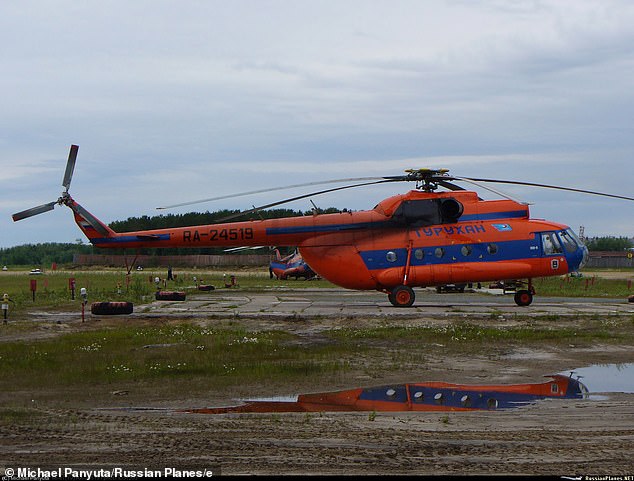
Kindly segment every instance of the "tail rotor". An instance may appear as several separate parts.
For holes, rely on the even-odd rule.
[[[71,145],[65,172],[62,183],[64,190],[60,198],[56,201],[51,202],[16,213],[12,215],[13,221],[18,221],[53,210],[56,205],[66,204],[70,200],[69,190],[75,165],[79,147],[78,145]]]

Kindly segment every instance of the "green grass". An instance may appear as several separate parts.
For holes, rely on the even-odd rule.
[[[39,422],[43,415],[43,413],[35,409],[17,408],[0,408],[0,425],[29,424],[34,424]]]
[[[88,293],[88,302],[115,300],[137,302],[151,297],[155,289],[154,285],[149,283],[148,277],[141,274],[133,273],[127,282],[124,272],[99,271],[79,272],[53,272],[38,276],[33,276],[26,274],[16,274],[0,273],[0,294],[8,293],[13,303],[11,308],[19,312],[33,307],[46,308],[54,307],[64,308],[80,304],[80,288],[86,288]],[[70,277],[75,278],[75,300],[71,301],[71,291],[69,287],[69,281]],[[36,282],[35,301],[31,289],[31,280]]]
[[[293,335],[277,331],[249,332],[239,329],[216,329],[181,324],[141,328],[130,326],[121,326],[114,329],[66,334],[55,339],[30,342],[6,342],[0,344],[0,363],[3,367],[3,381],[13,389],[40,388],[55,388],[70,386],[114,384],[123,381],[158,383],[176,379],[191,381],[200,380],[215,387],[240,382],[264,382],[274,379],[291,380],[297,377],[330,375],[347,367],[343,351],[335,346],[300,346]]]
[[[440,327],[384,327],[364,329],[347,328],[330,331],[329,335],[340,342],[351,345],[357,344],[361,341],[366,342],[396,343],[400,342],[417,343],[441,343],[445,345],[470,344],[474,345],[491,344],[502,342],[516,343],[517,342],[526,343],[549,342],[556,343],[601,341],[621,341],[625,339],[634,340],[634,334],[626,334],[613,328],[618,324],[625,326],[634,327],[634,316],[629,320],[596,320],[588,322],[586,326],[574,328],[568,327],[544,328],[530,325],[515,327],[485,327],[465,322],[460,322]],[[540,320],[534,318],[529,321],[533,323]]]
[[[378,378],[404,369],[425,370],[431,352],[464,356],[486,353],[492,357],[514,346],[565,345],[591,345],[596,342],[633,344],[634,340],[634,316],[595,317],[589,316],[575,320],[574,326],[564,324],[549,328],[543,326],[553,320],[531,317],[521,326],[483,326],[461,321],[444,326],[349,328],[332,329],[322,332],[315,341],[283,331],[254,331],[230,324],[221,326],[165,323],[143,327],[117,323],[113,327],[65,334],[42,340],[0,342],[0,361],[4,394],[23,398],[36,391],[38,399],[50,393],[67,398],[99,396],[121,390],[130,390],[163,399],[218,392],[228,388],[240,391],[243,387],[304,386],[308,383],[333,385],[333,380],[363,375]],[[0,417],[9,418],[23,415],[21,411],[4,411]]]
[[[79,292],[81,288],[86,288],[88,293],[88,303],[100,301],[125,301],[140,303],[153,301],[156,288],[155,277],[166,278],[165,270],[132,271],[128,278],[124,269],[113,269],[65,271],[60,270],[47,272],[42,275],[34,276],[28,274],[29,268],[14,270],[7,272],[0,272],[0,295],[8,293],[12,302],[10,309],[17,313],[33,308],[77,309],[81,302]],[[334,287],[329,281],[319,280],[312,281],[298,280],[279,281],[275,279],[269,279],[268,273],[248,271],[236,274],[239,286],[231,289],[238,290],[253,290],[320,287]],[[177,277],[175,281],[168,282],[165,288],[169,290],[185,290],[190,295],[197,295],[195,276],[198,283],[211,284],[217,288],[224,288],[223,271],[183,271],[175,270]],[[75,277],[75,301],[71,300],[71,293],[68,280]],[[30,286],[32,281],[36,281],[37,287],[34,301]],[[234,272],[238,271],[227,271],[227,276]],[[160,286],[164,288],[162,280]]]
[[[535,287],[539,296],[587,297],[624,298],[634,293],[634,283],[628,284],[628,280],[616,279],[607,279],[593,276],[592,273],[587,273],[582,277],[578,278],[566,276],[567,277],[556,277],[542,278],[534,280]]]
[[[214,390],[229,386],[278,384],[289,385],[309,379],[327,381],[338,375],[349,372],[384,373],[410,364],[424,366],[428,351],[441,347],[444,352],[480,352],[483,346],[500,349],[513,345],[609,342],[634,342],[634,317],[614,319],[587,319],[582,326],[547,328],[530,325],[519,327],[486,327],[460,322],[441,327],[415,327],[391,326],[363,329],[334,329],[323,333],[329,342],[306,343],[294,334],[280,331],[249,331],[236,327],[216,328],[185,324],[138,327],[123,325],[113,328],[67,334],[52,339],[0,343],[3,385],[15,391],[105,388],[118,389],[122,386],[142,385],[154,392],[167,389],[178,390],[185,386]]]

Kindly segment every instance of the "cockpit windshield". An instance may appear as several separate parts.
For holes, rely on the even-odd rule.
[[[575,233],[571,228],[569,228],[565,231],[574,239],[578,246],[583,246],[584,244],[584,243]]]
[[[566,251],[572,253],[576,251],[581,243],[571,229],[567,229],[567,230],[559,232],[559,236],[564,247]]]

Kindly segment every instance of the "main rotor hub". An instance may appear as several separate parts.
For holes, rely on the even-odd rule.
[[[412,181],[416,181],[416,189],[425,191],[426,192],[432,192],[438,189],[438,181],[443,179],[441,178],[446,176],[448,180],[452,179],[447,174],[449,169],[408,169],[404,171],[407,173],[406,180]]]

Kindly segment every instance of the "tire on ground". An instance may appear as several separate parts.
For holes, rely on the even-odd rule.
[[[157,291],[155,295],[155,299],[158,300],[181,301],[184,301],[186,298],[186,293],[182,291]]]
[[[95,302],[91,304],[91,313],[97,315],[112,315],[131,314],[133,311],[133,303],[129,302]]]

